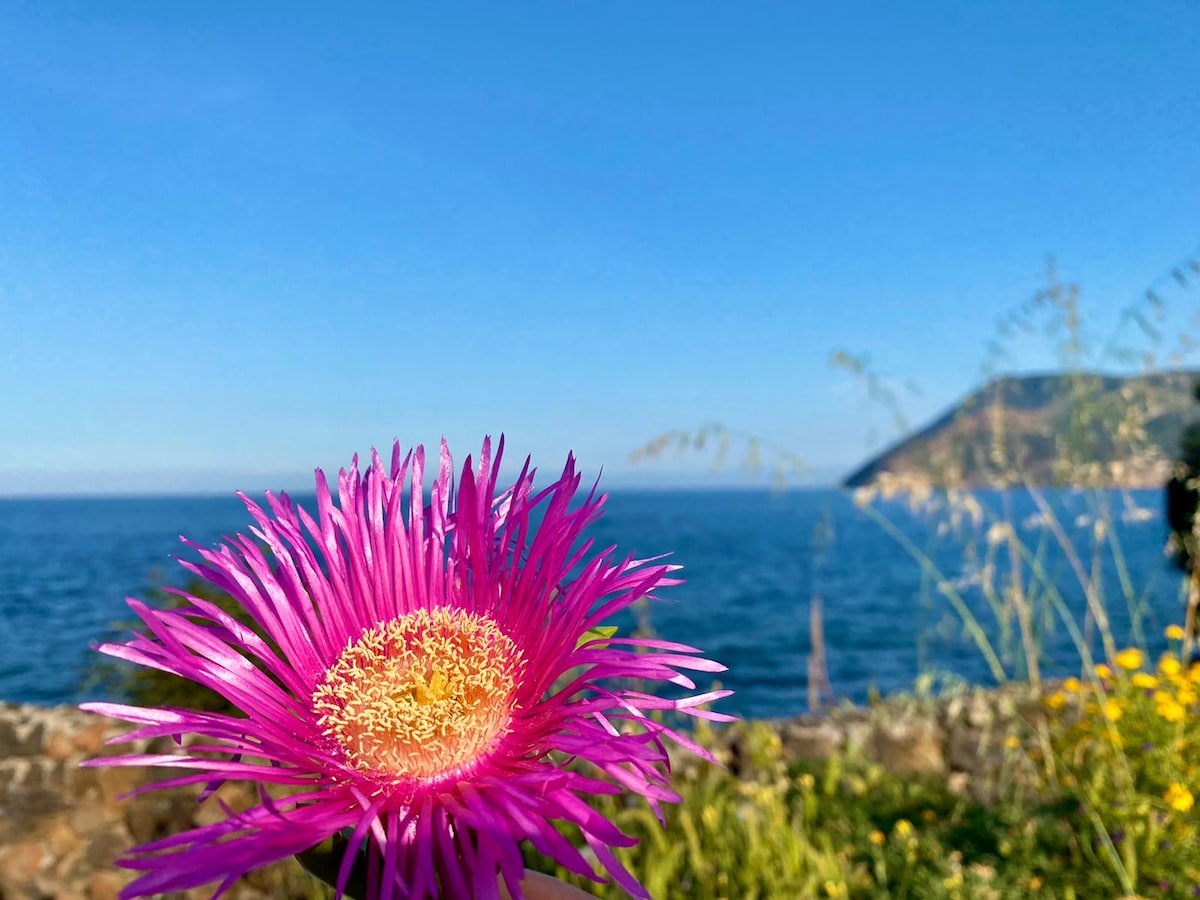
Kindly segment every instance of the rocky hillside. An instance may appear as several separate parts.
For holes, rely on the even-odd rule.
[[[1092,373],[1048,374],[995,378],[932,422],[864,464],[843,481],[847,487],[865,486],[887,476],[936,486],[1001,487],[1025,483],[1043,486],[1062,485],[1161,486],[1176,453],[1182,427],[1198,413],[1192,398],[1192,386],[1200,372],[1182,371],[1125,376]]]

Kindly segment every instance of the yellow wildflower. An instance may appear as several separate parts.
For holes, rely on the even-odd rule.
[[[1016,749],[1020,747],[1020,739],[1014,735],[1010,735],[1005,739],[1004,744],[1005,748],[1012,750]]]
[[[1179,702],[1185,706],[1190,706],[1196,703],[1198,697],[1197,693],[1191,686],[1184,684],[1179,689],[1177,697]]]
[[[1142,653],[1139,649],[1133,648],[1128,648],[1118,653],[1114,658],[1114,662],[1121,668],[1130,671],[1136,670],[1141,667],[1144,658]]]
[[[894,828],[896,833],[901,837],[906,837],[912,834],[913,830],[913,824],[908,820],[902,818],[896,822]]]
[[[1136,687],[1147,689],[1152,689],[1157,687],[1159,683],[1158,679],[1154,676],[1144,672],[1136,672],[1131,679],[1132,684]]]
[[[1194,804],[1194,798],[1190,790],[1180,783],[1174,782],[1169,785],[1164,798],[1171,808],[1179,812],[1186,812],[1190,810]]]
[[[1123,710],[1121,702],[1112,698],[1110,698],[1104,702],[1103,713],[1106,718],[1111,721],[1117,721],[1123,716]]]
[[[1034,876],[1029,880],[1028,885],[1029,889],[1035,891],[1040,889],[1044,883],[1044,879],[1040,876]]]
[[[1097,677],[1103,679],[1108,679],[1112,677],[1114,671],[1107,665],[1102,663],[1095,666],[1094,672]]]
[[[1059,709],[1066,703],[1066,696],[1060,690],[1043,698],[1043,704],[1049,708],[1055,710]]]
[[[1079,679],[1073,676],[1065,679],[1062,683],[1062,689],[1070,693],[1077,693],[1081,688],[1081,683]]]
[[[1160,717],[1169,722],[1176,723],[1183,721],[1186,716],[1186,709],[1168,692],[1159,690],[1155,695],[1156,712]]]
[[[1182,641],[1184,638],[1184,631],[1181,626],[1174,624],[1167,627],[1164,633],[1166,638],[1169,640]]]
[[[868,838],[871,843],[881,847],[886,841],[886,837],[882,831],[874,830],[869,834]]]
[[[1159,669],[1160,673],[1168,677],[1174,677],[1179,675],[1182,668],[1178,659],[1168,654],[1164,654],[1159,661]]]

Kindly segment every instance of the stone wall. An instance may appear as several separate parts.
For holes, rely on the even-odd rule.
[[[168,739],[149,747],[105,746],[106,739],[127,729],[126,725],[90,716],[68,707],[46,708],[0,704],[0,900],[43,898],[110,900],[134,875],[113,864],[131,846],[218,820],[223,815],[214,799],[197,805],[198,788],[150,792],[130,797],[126,793],[165,775],[163,771],[143,768],[80,768],[82,760],[106,753],[170,752],[174,746]],[[1027,690],[977,692],[932,702],[897,698],[867,709],[858,708],[769,722],[789,758],[824,759],[837,752],[860,753],[901,774],[945,777],[953,790],[988,801],[1002,779],[1011,778],[1012,754],[1004,753],[1004,738],[1033,729],[1045,712]],[[314,896],[315,881],[292,860],[246,876],[227,896],[240,900],[271,897],[300,898]],[[737,725],[725,731],[724,756],[735,773],[752,764],[747,729]],[[254,799],[246,787],[227,783],[217,795],[233,809],[246,809]],[[210,897],[211,887],[173,897]]]
[[[988,804],[1004,786],[1034,773],[1025,771],[1030,764],[1027,756],[1006,751],[1006,741],[1015,738],[1023,744],[1036,741],[1049,713],[1040,701],[1040,696],[1024,684],[996,690],[975,690],[937,699],[920,699],[901,695],[870,707],[839,708],[826,713],[770,721],[771,728],[779,735],[785,757],[796,760],[822,760],[835,754],[857,754],[903,776],[923,775],[945,779],[951,791]],[[730,764],[737,767],[737,728],[730,729]]]
[[[98,755],[137,752],[169,752],[174,745],[169,739],[155,745],[105,747],[105,740],[131,726],[94,717],[68,707],[45,708],[0,703],[0,900],[51,898],[58,900],[113,900],[135,874],[113,864],[129,847],[220,819],[222,813],[213,798],[201,806],[195,801],[199,788],[147,793],[129,798],[122,795],[165,774],[143,768],[80,768],[81,761]],[[225,896],[242,900],[309,897],[313,895],[313,879],[292,861],[248,875]],[[219,798],[235,809],[247,809],[253,797],[245,787],[229,784],[218,791]],[[212,887],[170,896],[210,898]]]

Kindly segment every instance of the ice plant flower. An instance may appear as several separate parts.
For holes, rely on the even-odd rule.
[[[220,879],[219,894],[243,873],[340,837],[347,846],[335,887],[341,895],[352,873],[363,873],[370,897],[499,897],[501,881],[519,899],[523,874],[521,840],[585,877],[604,879],[555,824],[580,838],[601,869],[633,896],[646,893],[610,850],[636,843],[583,801],[589,795],[628,791],[645,799],[661,819],[660,803],[680,799],[667,787],[665,739],[712,758],[654,712],[670,710],[724,722],[732,718],[705,708],[730,691],[701,692],[681,670],[722,671],[691,647],[660,640],[616,637],[600,623],[675,580],[675,565],[594,551],[582,534],[600,516],[605,498],[594,490],[576,502],[580,480],[571,457],[557,481],[536,492],[529,460],[511,488],[497,492],[502,440],[494,456],[486,440],[476,470],[469,457],[456,484],[445,441],[427,504],[423,492],[425,461],[421,447],[404,457],[397,442],[387,468],[376,452],[361,478],[357,460],[338,476],[336,503],[323,473],[316,472],[316,517],[283,495],[267,494],[265,508],[242,496],[255,526],[213,550],[188,542],[201,559],[183,567],[235,598],[254,622],[248,628],[209,601],[181,592],[182,607],[163,611],[129,600],[147,630],[126,643],[100,647],[110,656],[182,676],[223,695],[239,715],[92,702],[83,708],[139,725],[117,742],[192,735],[177,753],[100,758],[94,765],[165,766],[187,771],[146,789],[247,780],[260,784],[259,806],[134,849],[120,864],[143,873],[123,892],[128,897],[181,891]],[[631,686],[664,681],[683,689],[683,699],[667,699]]]

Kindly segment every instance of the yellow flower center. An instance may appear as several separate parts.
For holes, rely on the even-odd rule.
[[[513,708],[513,691],[525,662],[520,651],[491,618],[460,610],[439,608],[432,610],[420,609],[367,630],[341,653],[313,694],[312,704],[323,732],[339,744],[351,766],[365,774],[386,777],[432,778],[467,765],[486,753],[508,732]]]

